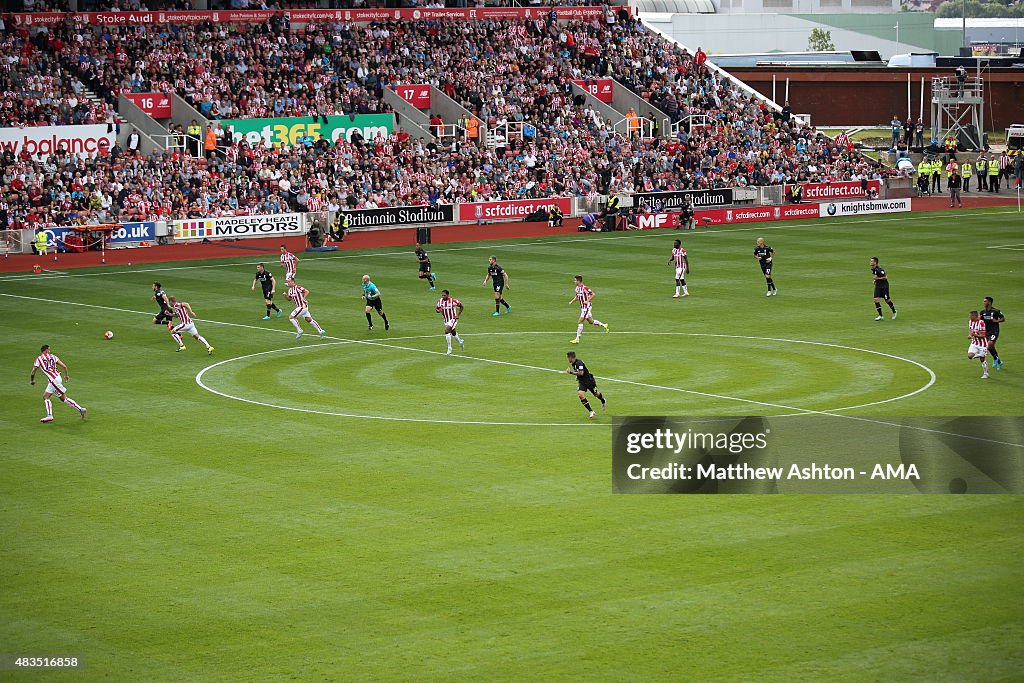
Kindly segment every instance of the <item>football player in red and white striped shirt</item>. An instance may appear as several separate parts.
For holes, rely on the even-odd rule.
[[[40,354],[35,360],[30,376],[30,385],[34,386],[36,370],[41,370],[48,380],[48,384],[44,393],[43,400],[47,415],[39,420],[43,423],[53,422],[52,404],[49,398],[53,395],[57,395],[60,400],[79,412],[83,421],[86,417],[87,409],[77,403],[68,396],[63,384],[62,376],[58,368],[62,369],[70,380],[69,371],[66,365],[56,356],[51,353],[49,345],[41,345]]]
[[[214,353],[214,347],[208,343],[206,339],[199,334],[193,319],[195,315],[189,303],[185,302],[178,302],[175,297],[167,297],[175,316],[179,319],[179,323],[175,326],[172,322],[168,322],[168,328],[171,335],[178,345],[178,353],[187,349],[183,342],[181,333],[186,332],[190,334],[207,348],[208,354]]]
[[[447,345],[447,350],[446,355],[452,355],[452,336],[459,343],[460,350],[464,350],[464,340],[458,334],[456,327],[464,308],[460,301],[450,296],[449,290],[442,290],[441,297],[437,302],[436,307],[436,311],[442,315],[442,319],[444,323],[444,333]]]
[[[685,248],[681,248],[681,241],[677,239],[674,244],[668,264],[674,264],[675,270],[675,280],[676,284],[674,298],[678,298],[688,296],[688,290],[685,279],[685,276],[688,271],[688,261]],[[681,288],[682,294],[679,293]]]
[[[299,324],[299,318],[303,319],[311,324],[319,334],[319,338],[322,339],[327,335],[324,329],[314,320],[309,311],[308,307],[307,298],[309,294],[309,290],[297,284],[291,277],[286,279],[286,284],[288,288],[286,298],[294,303],[295,308],[290,315],[289,319],[297,331],[296,339],[301,338],[304,333]]]
[[[595,319],[592,314],[592,302],[594,294],[590,288],[583,284],[583,275],[574,275],[575,285],[575,296],[569,303],[579,302],[581,307],[576,336],[570,343],[575,344],[579,344],[584,328],[584,321],[588,322],[592,325],[602,327],[608,332],[609,328],[607,324]]]
[[[970,311],[969,330],[969,334],[970,344],[967,353],[968,359],[979,358],[983,372],[982,379],[989,379],[987,359],[989,341],[987,335],[985,322],[981,318],[977,310]]]
[[[280,263],[285,271],[285,280],[291,279],[294,280],[297,270],[298,259],[295,255],[288,251],[285,245],[281,243],[280,248]]]

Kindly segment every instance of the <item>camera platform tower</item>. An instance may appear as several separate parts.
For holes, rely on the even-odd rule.
[[[934,77],[931,82],[931,105],[932,141],[941,147],[951,134],[958,141],[959,145],[969,151],[983,151],[983,126],[984,83],[980,77]]]

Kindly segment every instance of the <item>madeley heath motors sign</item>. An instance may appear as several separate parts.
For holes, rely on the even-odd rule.
[[[173,233],[175,241],[218,240],[233,238],[241,238],[298,235],[303,233],[301,215],[296,213],[254,216],[239,216],[173,221]]]

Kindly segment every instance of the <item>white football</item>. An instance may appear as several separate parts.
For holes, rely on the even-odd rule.
[[[104,337],[109,340],[113,338],[113,336],[114,336],[112,331],[109,330],[104,333]]]

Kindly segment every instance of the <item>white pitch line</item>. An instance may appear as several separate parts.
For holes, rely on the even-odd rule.
[[[715,337],[777,341],[841,348],[885,356],[914,364],[928,372],[930,379],[926,385],[908,394],[863,405],[827,410],[814,410],[755,400],[607,377],[596,377],[603,381],[663,390],[796,411],[795,413],[773,416],[777,418],[804,415],[822,415],[874,424],[918,431],[1013,447],[1024,448],[1024,444],[1020,444],[868,418],[842,414],[837,411],[891,402],[915,395],[931,387],[937,380],[933,371],[917,361],[879,352],[840,345],[802,340],[702,333],[645,332],[635,331],[614,334],[650,334]],[[600,423],[536,423],[456,420],[396,417],[344,413],[277,405],[231,395],[209,387],[202,380],[207,371],[233,361],[307,347],[292,347],[284,349],[271,350],[223,360],[201,369],[194,379],[200,387],[222,397],[259,406],[309,414],[400,422],[505,426],[556,427],[607,426]],[[560,374],[561,370],[465,355],[451,357]],[[342,340],[343,343],[353,343],[446,356],[443,352],[363,340]],[[520,335],[527,334],[541,335],[561,334],[565,332],[545,331],[541,332],[522,332],[478,333],[466,336]]]
[[[501,244],[474,244],[469,246],[431,249],[431,253],[443,253],[474,250],[509,249],[519,247],[552,246],[585,241],[597,241],[660,237],[681,234],[687,237],[710,234],[745,232],[758,232],[770,230],[800,230],[820,227],[824,225],[834,226],[913,221],[934,219],[934,216],[905,216],[901,217],[842,221],[822,219],[773,225],[752,223],[745,227],[725,228],[679,232],[643,232],[623,235],[603,236],[590,235],[563,239],[523,240]],[[101,271],[93,273],[54,275],[36,275],[28,273],[18,273],[0,277],[0,281],[12,281],[91,277],[198,269],[241,267],[250,267],[267,260],[263,259],[251,261],[200,265]],[[400,256],[409,256],[411,252],[405,250],[400,251],[365,253],[339,253],[334,255],[314,257],[306,256],[302,260],[308,262],[315,261]],[[976,218],[1017,212],[1010,211],[976,213]],[[274,255],[268,252],[267,256]]]
[[[781,409],[795,412],[790,415],[819,414],[860,420],[865,419],[836,414],[839,410],[849,410],[870,405],[877,405],[907,398],[930,388],[935,382],[935,373],[918,362],[889,354],[840,345],[799,340],[733,335],[719,335],[707,333],[643,332],[617,332],[617,334],[696,336],[701,337],[718,337],[799,343],[839,348],[884,356],[913,364],[925,370],[930,377],[927,384],[911,393],[859,406],[851,406],[828,410],[815,410],[756,400],[608,377],[597,377],[603,381],[663,390]],[[208,370],[244,358],[266,355],[289,349],[260,352],[237,358],[223,360],[200,370],[195,379],[202,388],[224,397],[267,407],[336,416],[397,421],[534,426],[565,426],[549,423],[493,422],[441,420],[390,417],[301,409],[262,402],[231,395],[216,390],[203,383],[203,377]],[[486,363],[561,374],[562,371],[519,363],[465,355],[453,356]],[[448,355],[441,352],[367,340],[345,340],[346,342],[437,355]],[[544,335],[565,333],[552,331],[548,332],[504,332],[467,334],[466,336]],[[880,424],[892,424],[875,420],[865,420]]]
[[[927,385],[909,394],[860,406],[837,408],[830,411],[819,411],[799,408],[748,399],[662,386],[604,377],[598,378],[615,383],[628,384],[741,402],[796,411],[796,415],[817,414],[895,427],[904,427],[908,426],[872,419],[840,414],[838,411],[885,403],[909,397],[928,389],[935,383],[935,374],[929,368],[913,360],[878,352],[833,344],[800,340],[787,340],[772,338],[747,337],[736,335],[717,335],[706,333],[684,333],[657,332],[648,334],[676,334],[684,336],[715,336],[751,339],[764,339],[825,346],[831,346],[891,357],[917,365],[928,372],[930,380]],[[2,297],[39,301],[149,316],[153,313],[98,305],[0,293]],[[409,418],[388,418],[377,416],[356,416],[336,414],[345,417],[362,417],[394,421],[435,422],[448,422],[462,424],[483,424],[531,426],[572,426],[589,425],[590,423],[567,423],[559,425],[551,423],[490,423],[459,421],[420,420]],[[337,342],[362,344],[439,355],[447,355],[440,352],[365,340],[354,340],[336,337],[324,336]],[[1024,448],[1024,445],[917,427],[909,427],[920,431]],[[461,355],[455,357],[562,374],[554,369],[470,356]],[[200,371],[196,377],[197,384],[211,392],[227,398],[255,404],[259,402],[227,395],[209,388],[202,384],[201,377],[206,370],[242,357],[221,361]],[[293,334],[287,330],[196,318],[197,321],[228,326]],[[471,336],[518,334],[565,334],[560,332],[522,332],[480,333]],[[323,411],[308,410],[267,404],[260,404],[269,407],[313,413],[322,413]],[[259,355],[312,346],[323,346],[316,344],[272,350],[250,355]],[[437,335],[422,335],[397,338],[402,339],[427,338]],[[642,332],[620,332],[616,334],[646,334]]]
[[[1018,243],[1016,244],[997,245],[985,247],[988,249],[1001,249],[1012,248],[1017,247],[1024,248],[1024,243]]]

